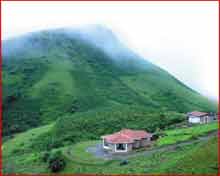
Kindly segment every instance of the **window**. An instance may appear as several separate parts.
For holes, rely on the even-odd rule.
[[[126,144],[116,144],[116,150],[126,150]]]
[[[105,138],[104,141],[104,146],[107,147],[108,147],[108,142],[106,142]]]

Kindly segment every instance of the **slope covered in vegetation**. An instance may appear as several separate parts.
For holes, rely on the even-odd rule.
[[[185,85],[167,72],[137,55],[121,43],[110,30],[99,26],[93,26],[86,29],[60,29],[33,33],[3,42],[3,135],[4,139],[3,154],[5,171],[27,173],[50,172],[41,159],[44,152],[57,150],[84,141],[99,139],[100,135],[114,132],[122,128],[143,129],[152,132],[161,129],[165,129],[171,125],[184,121],[186,112],[195,110],[217,112],[216,103],[210,101]],[[32,162],[31,168],[22,167],[26,165],[30,166]]]
[[[124,122],[129,119],[130,110],[133,106],[144,109],[145,113],[153,113],[172,111],[179,113],[183,113],[194,110],[212,111],[216,111],[216,105],[189,88],[169,74],[163,70],[140,57],[121,44],[111,31],[99,26],[93,26],[87,30],[70,30],[62,29],[50,31],[42,31],[6,41],[3,44],[3,135],[8,136],[35,127],[53,122],[58,118],[60,122],[68,116],[72,120],[76,119],[93,118],[99,120],[102,116],[102,108],[108,108],[109,115],[113,118],[110,112],[118,111],[120,106],[123,110]],[[113,122],[109,120],[109,124],[105,125],[109,125]],[[139,121],[133,121],[134,125]],[[74,134],[74,127],[72,131]]]
[[[216,174],[218,170],[218,150],[217,137],[215,136],[207,140],[198,140],[194,137],[205,136],[210,132],[217,131],[218,126],[216,122],[212,124],[195,126],[189,129],[185,128],[182,128],[165,131],[163,132],[169,135],[161,138],[157,141],[155,148],[158,146],[160,147],[167,148],[167,150],[159,150],[153,153],[146,155],[146,151],[138,151],[136,156],[128,158],[128,164],[123,166],[119,165],[124,159],[105,160],[101,158],[97,158],[93,154],[88,152],[87,148],[95,145],[101,142],[100,140],[96,140],[79,142],[73,145],[66,143],[64,147],[60,147],[55,149],[47,150],[36,148],[38,147],[33,148],[36,140],[40,136],[50,131],[54,124],[48,125],[30,130],[16,135],[13,139],[6,141],[3,145],[3,173],[51,173],[50,169],[48,168],[48,164],[44,161],[45,153],[53,153],[59,150],[65,158],[66,165],[64,169],[61,173],[106,173],[104,174],[113,173],[135,174],[144,173],[183,173],[188,174],[192,173],[203,174]],[[191,140],[193,143],[181,146],[181,145],[168,149],[167,144],[175,145],[181,141],[177,140],[170,140],[175,134],[178,138],[182,136],[181,142]],[[190,136],[195,136],[192,138],[184,138],[183,134],[179,132],[184,131]],[[169,141],[166,143],[163,141]]]

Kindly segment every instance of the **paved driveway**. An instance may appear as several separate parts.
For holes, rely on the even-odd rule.
[[[108,153],[107,152],[103,150],[102,145],[102,143],[99,143],[95,145],[87,148],[86,151],[90,153],[91,153],[98,158],[107,159],[105,160],[112,159],[114,158],[112,154]]]

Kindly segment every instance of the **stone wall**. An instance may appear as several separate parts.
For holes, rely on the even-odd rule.
[[[133,150],[132,146],[133,148],[133,144],[131,143],[129,144],[127,144],[127,151],[129,152]]]
[[[132,144],[132,148],[136,149],[141,147],[141,142],[142,141],[138,140],[133,143]]]

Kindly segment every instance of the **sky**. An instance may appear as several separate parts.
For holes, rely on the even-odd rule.
[[[173,2],[169,1],[163,2],[149,2],[145,1],[133,2],[129,1],[125,2],[120,2],[107,1],[101,2],[97,1],[89,2],[82,1],[74,2],[48,2],[33,1],[29,2],[2,1],[2,36],[3,40],[23,34],[44,29],[50,29],[64,27],[76,27],[91,24],[101,24],[106,26],[112,30],[119,38],[124,43],[134,51],[148,60],[166,70],[180,80],[190,87],[204,95],[216,100],[218,97],[218,19],[218,2],[180,2]]]

